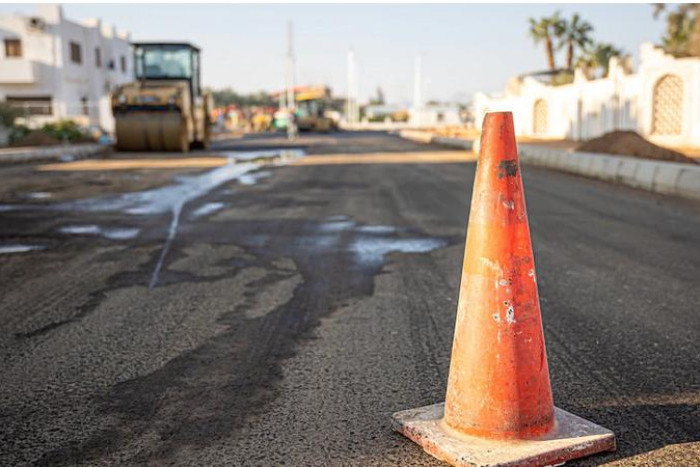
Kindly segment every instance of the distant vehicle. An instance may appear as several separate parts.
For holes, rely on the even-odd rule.
[[[299,131],[312,131],[325,132],[334,131],[338,129],[337,121],[332,118],[330,114],[332,111],[331,105],[332,99],[329,87],[314,87],[302,88],[295,96],[297,110],[296,113],[297,120],[296,120]]]
[[[205,148],[209,146],[211,129],[210,112],[212,107],[210,94],[202,92],[201,83],[200,49],[188,43],[133,43],[136,81],[119,87],[112,97],[112,107],[115,119],[116,148],[120,150],[143,151],[172,151],[187,152],[192,147]]]
[[[294,88],[296,125],[299,131],[309,131],[326,132],[338,130],[339,113],[333,109],[332,105],[333,101],[331,95],[330,87],[322,86],[306,86]],[[275,128],[286,128],[286,123],[289,117],[283,109],[275,114]],[[270,95],[273,97],[278,97],[287,91],[281,91]]]

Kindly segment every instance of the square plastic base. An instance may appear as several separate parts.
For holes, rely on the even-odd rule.
[[[464,435],[455,432],[443,425],[444,403],[398,412],[392,416],[392,422],[395,429],[422,447],[426,452],[439,459],[456,466],[485,467],[506,466],[510,467],[523,466],[547,466],[560,465],[569,460],[605,451],[614,451],[616,447],[615,436],[611,431],[565,411],[555,407],[555,428],[542,438],[523,440],[493,440]]]

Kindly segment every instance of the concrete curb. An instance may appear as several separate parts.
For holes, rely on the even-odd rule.
[[[473,141],[456,138],[436,136],[429,132],[417,130],[402,130],[397,133],[403,138],[423,143],[433,143],[467,150],[471,150],[473,146]]]
[[[0,163],[15,163],[53,161],[64,161],[81,159],[111,151],[111,146],[102,145],[93,143],[82,143],[73,145],[70,144],[44,147],[32,147],[6,148],[0,149]]]
[[[518,144],[520,160],[525,163],[629,186],[663,194],[668,194],[686,198],[700,200],[700,165],[696,165],[673,162],[657,161],[614,155],[580,152],[572,152],[560,149],[553,149],[533,144]],[[470,150],[474,146],[473,141],[434,136],[424,131],[405,130],[398,133],[402,137],[415,141],[438,144]]]
[[[521,160],[526,163],[625,185],[663,194],[668,194],[686,198],[700,200],[700,165],[648,160],[631,157],[603,154],[597,154],[581,152],[570,152],[563,150],[555,150],[535,145],[521,144],[519,150]]]

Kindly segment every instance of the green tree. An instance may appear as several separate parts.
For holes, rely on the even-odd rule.
[[[562,20],[558,11],[554,15],[537,19],[533,18],[529,18],[530,27],[529,34],[536,45],[544,44],[548,65],[551,71],[556,70],[556,64],[554,52],[554,45],[558,35],[561,30],[561,24]]]
[[[582,68],[588,78],[596,78],[599,70],[602,77],[608,76],[610,60],[614,57],[618,57],[622,58],[626,55],[624,50],[620,49],[609,43],[590,43],[582,52],[579,56],[576,63],[577,67]]]
[[[596,71],[599,67],[598,61],[596,56],[594,47],[586,47],[582,52],[577,58],[575,64],[576,68],[581,68],[588,79],[592,79],[596,77]]]
[[[591,24],[584,20],[576,13],[568,20],[562,20],[556,23],[556,35],[559,40],[558,49],[566,48],[566,69],[572,69],[574,62],[574,56],[576,47],[583,51],[592,41],[590,34],[594,29]]]
[[[277,104],[275,100],[265,91],[260,91],[249,94],[240,94],[229,88],[226,88],[218,90],[211,90],[215,106],[219,107],[220,106],[235,105],[243,107],[248,106],[273,106]]]
[[[370,105],[383,105],[386,103],[383,90],[379,87],[378,86],[376,97],[370,100]]]
[[[662,39],[662,45],[666,52],[676,56],[696,56],[700,57],[700,5],[696,4],[684,4],[673,6],[666,4],[654,4],[654,17],[657,18],[665,14],[666,30]]]
[[[608,76],[610,61],[613,57],[623,58],[625,54],[623,50],[609,43],[598,43],[595,47],[594,51],[598,65],[602,70],[603,76]]]

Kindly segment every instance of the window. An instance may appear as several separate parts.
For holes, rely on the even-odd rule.
[[[138,79],[146,78],[153,79],[191,79],[193,75],[192,66],[192,49],[186,45],[177,45],[159,44],[151,45],[147,44],[137,46],[134,57],[136,70],[136,75]]]
[[[22,57],[22,45],[20,39],[5,39],[4,43],[5,45],[5,58],[17,58]]]
[[[120,59],[121,72],[126,73],[127,69],[126,59],[125,56],[121,56]]]
[[[98,69],[99,68],[102,66],[101,55],[101,51],[99,47],[96,47],[95,50],[95,65]]]
[[[89,116],[89,110],[88,101],[87,97],[82,97],[81,100],[81,106],[82,114],[86,116]]]
[[[79,44],[75,42],[71,42],[69,43],[70,51],[70,59],[73,63],[80,64],[82,63],[82,53],[80,44]]]
[[[29,116],[34,115],[52,115],[52,100],[50,96],[7,96],[6,101],[10,106],[18,110],[21,115]]]
[[[108,68],[109,70],[113,70],[115,69],[115,65],[114,60],[110,60],[108,63]]]

